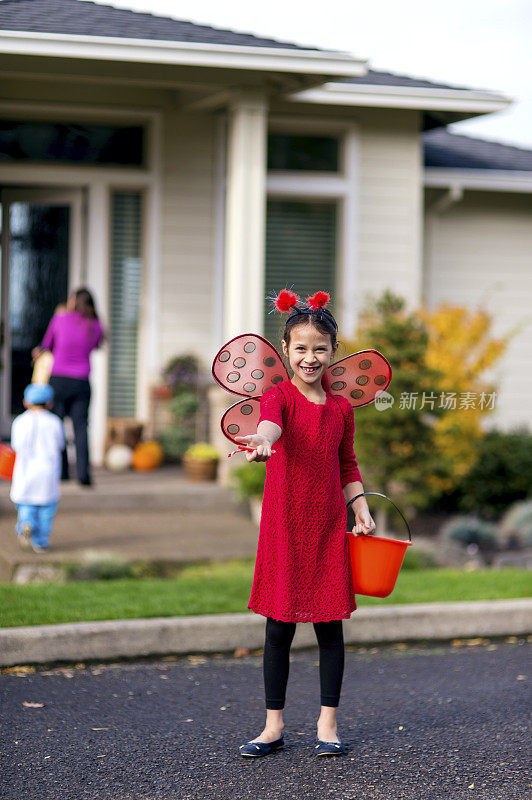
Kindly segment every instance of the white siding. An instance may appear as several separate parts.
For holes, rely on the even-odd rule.
[[[208,363],[215,347],[214,314],[215,303],[222,303],[222,297],[214,298],[215,199],[215,160],[216,134],[214,116],[186,113],[167,113],[163,118],[162,209],[161,232],[161,278],[160,282],[161,312],[160,322],[161,366],[175,354],[192,352],[200,356]]]
[[[495,193],[466,192],[463,200],[441,214],[431,211],[430,206],[439,194],[431,190],[427,195],[425,246],[425,292],[427,306],[431,309],[443,303],[463,305],[469,308],[484,308],[494,316],[493,335],[503,336],[518,326],[523,327],[511,341],[505,355],[494,369],[492,375],[499,383],[496,410],[488,424],[507,429],[523,423],[532,426],[532,252],[532,199],[525,195],[520,196]]]
[[[422,155],[418,127],[419,122],[417,114],[384,113],[360,117],[359,251],[359,272],[357,283],[361,303],[365,302],[368,295],[379,296],[386,287],[404,297],[412,308],[418,305],[421,294],[422,179]]]

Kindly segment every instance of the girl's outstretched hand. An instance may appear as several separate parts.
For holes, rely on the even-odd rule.
[[[250,447],[254,448],[252,452],[243,451],[248,462],[254,461],[263,462],[268,460],[271,455],[271,444],[267,438],[258,434],[253,434],[255,435],[234,436],[234,440]]]
[[[355,525],[352,530],[355,535],[368,534],[374,533],[376,527],[375,523],[370,514],[367,504],[356,511],[355,516]]]

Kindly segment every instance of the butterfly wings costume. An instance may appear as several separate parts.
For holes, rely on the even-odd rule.
[[[291,381],[280,354],[266,339],[256,334],[243,334],[226,343],[214,357],[212,372],[217,383],[230,392],[244,397],[225,412],[221,424],[225,436],[237,445],[234,437],[256,433],[259,421],[269,420],[279,425],[283,432],[275,445],[275,452],[268,461],[255,572],[248,608],[259,614],[286,622],[317,622],[348,618],[356,606],[351,578],[346,531],[346,507],[342,487],[361,478],[353,450],[354,428],[353,408],[371,403],[391,382],[391,367],[385,357],[374,349],[361,351],[330,365],[322,380],[327,402],[319,404],[309,401]]]

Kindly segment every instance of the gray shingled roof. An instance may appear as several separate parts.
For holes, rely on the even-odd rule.
[[[341,79],[341,82],[351,83],[356,84],[413,87],[435,89],[445,89],[454,90],[471,91],[471,87],[465,87],[434,82],[426,79],[403,75],[382,71],[370,70],[365,75],[358,77],[353,77]]]
[[[297,50],[321,50],[315,46],[306,46],[224,29],[220,29],[191,22],[98,4],[87,0],[0,0],[0,30],[58,33],[85,36],[95,35],[113,37],[240,46],[279,48]],[[470,88],[434,82],[420,78],[373,70],[369,70],[366,75],[354,78],[338,79],[353,84],[361,84],[459,90],[470,91]]]
[[[25,31],[129,38],[242,46],[313,50],[320,49],[312,46],[307,47],[263,37],[205,26],[186,21],[102,5],[85,0],[0,0],[0,30]]]
[[[425,166],[456,169],[511,170],[532,171],[532,151],[522,148],[451,133],[444,129],[434,129],[423,133],[423,139]]]

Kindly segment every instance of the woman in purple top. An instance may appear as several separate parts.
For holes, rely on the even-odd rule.
[[[65,310],[56,311],[48,326],[41,345],[33,351],[34,358],[44,350],[50,350],[53,355],[53,365],[49,382],[54,390],[54,405],[52,410],[63,420],[68,415],[72,421],[75,435],[77,476],[80,484],[88,487],[92,483],[90,474],[87,429],[91,390],[89,380],[91,351],[101,344],[103,337],[103,330],[97,314],[93,298],[90,292],[84,288],[80,288],[69,297]],[[62,479],[68,479],[68,461],[66,448],[63,457]]]

